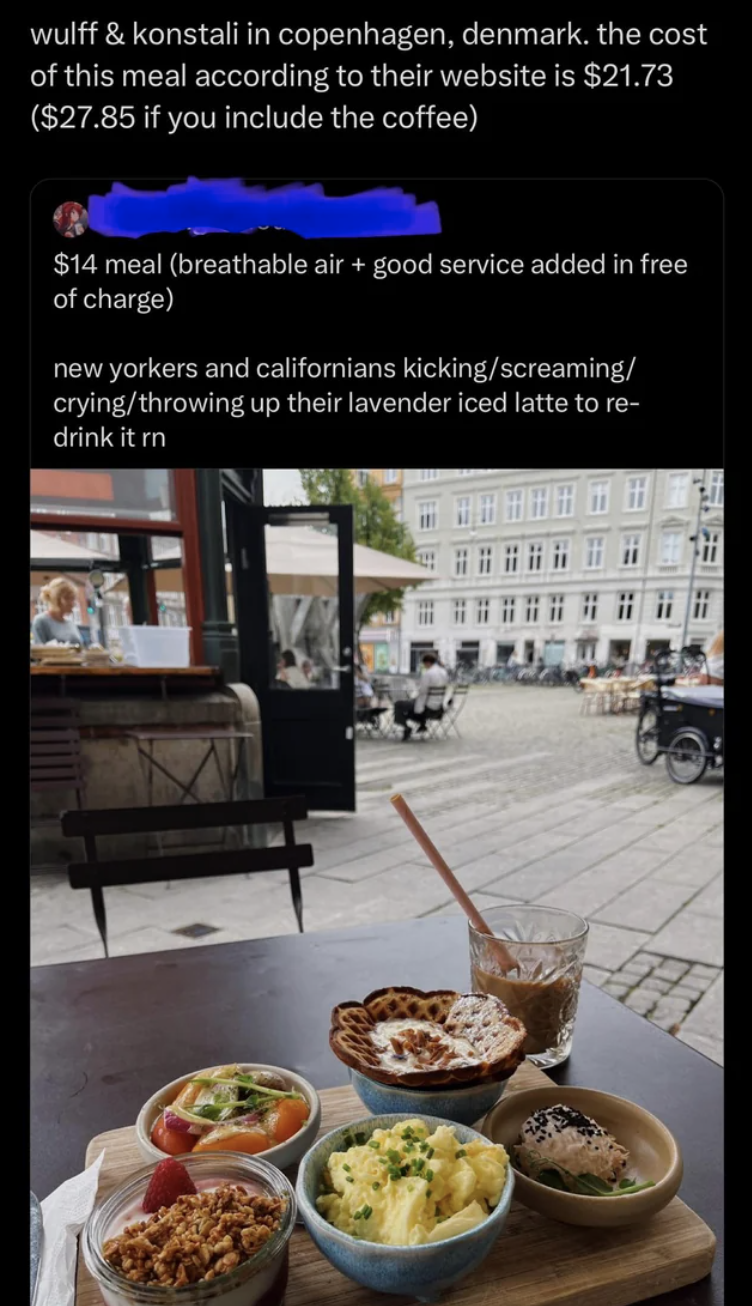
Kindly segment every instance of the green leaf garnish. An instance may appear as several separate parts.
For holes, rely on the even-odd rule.
[[[552,1170],[543,1170],[536,1175],[537,1182],[560,1191],[568,1191],[567,1187],[558,1171]]]

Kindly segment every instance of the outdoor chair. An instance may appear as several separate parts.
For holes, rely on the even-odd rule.
[[[444,712],[440,724],[440,730],[444,738],[448,737],[452,729],[460,738],[460,732],[457,725],[457,720],[466,705],[470,687],[469,684],[456,684],[451,687],[449,696],[444,705]]]
[[[86,782],[76,704],[69,700],[39,699],[30,702],[30,790],[31,794],[55,791],[73,793],[79,810],[85,805]],[[29,828],[58,827],[59,817],[32,816]],[[43,869],[35,865],[34,870]]]
[[[580,714],[588,714],[592,711],[603,713],[605,709],[606,695],[602,683],[591,679],[584,679],[580,707]]]
[[[424,738],[430,737],[437,738],[441,736],[441,728],[446,709],[447,692],[445,686],[438,686],[428,690],[424,717],[426,729],[420,732]]]
[[[107,956],[107,924],[103,890],[108,887],[192,879],[288,869],[291,894],[299,931],[303,933],[303,908],[299,868],[314,866],[311,844],[296,844],[293,822],[308,817],[305,798],[297,797],[149,807],[67,811],[62,814],[62,831],[65,836],[83,838],[87,861],[69,865],[69,881],[72,889],[90,889],[94,913]],[[282,824],[284,843],[262,848],[246,847],[231,850],[190,852],[120,860],[99,860],[96,837],[176,831],[193,831],[273,824]]]
[[[384,716],[390,709],[386,706],[377,706],[375,707],[356,707],[356,725],[363,728],[365,734],[373,736],[382,734],[382,725]]]

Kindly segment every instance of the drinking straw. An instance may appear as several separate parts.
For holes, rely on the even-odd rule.
[[[446,884],[476,930],[493,938],[493,932],[457,879],[417,818],[401,794],[391,795],[390,801],[434,867]],[[508,951],[501,940],[497,940],[495,950],[500,965],[506,970],[516,970],[519,964]]]

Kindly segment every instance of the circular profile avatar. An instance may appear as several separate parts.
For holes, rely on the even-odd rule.
[[[53,223],[56,230],[60,235],[66,238],[73,238],[83,235],[87,229],[89,224],[88,213],[83,206],[75,202],[67,202],[58,206],[53,215]]]

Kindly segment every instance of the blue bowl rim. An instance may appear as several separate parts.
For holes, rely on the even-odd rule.
[[[387,1093],[389,1092],[414,1094],[418,1097],[428,1097],[457,1096],[464,1093],[468,1095],[474,1094],[481,1095],[481,1091],[487,1092],[493,1087],[499,1087],[499,1096],[502,1096],[507,1079],[495,1080],[486,1079],[470,1084],[439,1085],[423,1087],[412,1087],[386,1083],[375,1079],[354,1068],[349,1067],[351,1080],[362,1079]]]
[[[382,1255],[402,1251],[418,1254],[436,1253],[437,1249],[448,1245],[456,1246],[464,1240],[471,1240],[486,1226],[509,1211],[514,1190],[515,1178],[511,1160],[508,1160],[505,1181],[499,1201],[482,1223],[467,1231],[433,1243],[414,1244],[380,1244],[355,1237],[338,1229],[323,1217],[309,1200],[304,1190],[304,1178],[313,1156],[329,1139],[345,1130],[363,1130],[363,1126],[371,1126],[371,1134],[377,1128],[385,1127],[380,1123],[385,1120],[406,1121],[417,1118],[414,1113],[385,1113],[338,1126],[317,1140],[304,1155],[300,1163],[296,1185],[296,1193],[299,1213],[304,1216],[306,1224],[311,1219],[314,1226],[345,1246],[368,1248],[370,1254]],[[490,1146],[498,1145],[477,1130],[447,1119],[421,1114],[421,1119],[435,1127],[443,1125],[466,1131],[473,1136],[469,1141],[480,1140]]]

